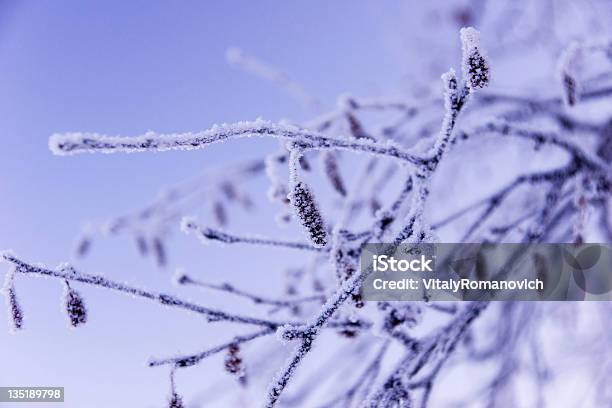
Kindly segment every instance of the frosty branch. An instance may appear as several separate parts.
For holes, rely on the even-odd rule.
[[[601,230],[611,237],[610,213],[612,141],[612,118],[602,123],[566,110],[584,103],[609,103],[612,90],[604,81],[586,79],[575,63],[584,54],[610,52],[609,43],[587,43],[569,49],[561,59],[561,81],[557,96],[510,95],[487,89],[493,78],[492,63],[480,44],[480,33],[472,27],[460,30],[462,56],[460,77],[451,69],[442,76],[442,92],[410,99],[366,99],[350,96],[340,97],[336,109],[303,124],[275,123],[262,120],[215,126],[205,131],[175,134],[146,133],[135,137],[106,136],[93,133],[66,133],[52,135],[48,144],[54,154],[147,152],[202,149],[214,143],[254,136],[280,139],[280,149],[263,158],[178,184],[136,213],[114,218],[106,227],[110,232],[132,231],[142,253],[154,252],[159,264],[169,264],[165,231],[178,228],[210,244],[249,245],[291,250],[299,266],[286,272],[284,293],[272,297],[232,283],[213,283],[195,272],[181,273],[175,282],[220,293],[266,312],[269,317],[237,314],[200,305],[177,296],[143,289],[65,266],[54,269],[37,266],[6,252],[1,258],[10,265],[4,289],[13,330],[23,329],[23,308],[14,286],[16,276],[48,276],[65,285],[64,306],[71,326],[86,324],[88,310],[76,285],[83,284],[147,299],[156,303],[204,316],[207,321],[257,327],[200,351],[149,360],[149,367],[165,366],[171,369],[169,407],[185,406],[176,388],[175,373],[223,353],[225,370],[244,387],[251,386],[248,373],[257,369],[247,352],[257,346],[273,344],[273,357],[280,356],[278,341],[292,345],[272,382],[266,386],[265,405],[271,407],[308,399],[299,382],[303,362],[322,350],[329,334],[337,334],[344,341],[362,340],[368,358],[359,357],[342,384],[333,384],[325,407],[369,406],[373,407],[412,406],[419,396],[420,407],[430,406],[441,374],[457,365],[492,363],[499,367],[480,393],[493,406],[498,391],[512,382],[511,375],[521,370],[534,370],[537,383],[544,388],[541,360],[536,367],[522,368],[516,364],[518,347],[535,344],[543,315],[530,313],[528,306],[471,302],[464,305],[408,302],[380,302],[366,305],[359,291],[369,271],[360,271],[359,258],[367,242],[415,243],[432,242],[455,228],[461,242],[499,241],[538,242],[549,240],[583,242],[594,236],[590,214],[598,210]],[[436,213],[440,221],[430,223],[436,190],[450,189],[460,172],[456,167],[446,179],[440,180],[444,165],[453,167],[451,148],[482,150],[486,140],[497,137],[533,146],[533,156],[545,149],[563,153],[555,165],[517,173],[467,205],[455,205],[456,196],[443,195],[445,214]],[[231,203],[248,209],[256,205],[248,191],[250,180],[265,172],[272,186],[267,198],[279,209],[281,222],[300,224],[303,238],[286,240],[229,230]],[[235,49],[227,54],[232,63],[279,84],[310,107],[319,103],[298,84],[268,64]],[[311,182],[319,166],[333,204],[323,205],[321,190]],[[485,337],[475,327],[496,311],[500,313]],[[197,212],[205,202],[212,207],[213,228],[205,217],[185,217]],[[346,359],[346,345],[333,350],[338,359]],[[373,124],[366,115],[390,115]],[[78,252],[84,255],[90,242],[82,239]],[[327,375],[322,375],[316,386],[325,386]],[[329,370],[340,372],[332,359]],[[361,153],[347,159],[343,152]],[[429,327],[425,335],[414,328]],[[496,162],[494,171],[507,170]],[[274,357],[261,358],[270,366]],[[303,391],[291,398],[292,388]],[[460,167],[470,164],[459,158]],[[582,142],[592,137],[592,145]]]

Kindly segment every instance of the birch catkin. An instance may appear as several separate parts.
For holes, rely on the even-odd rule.
[[[310,188],[304,182],[298,181],[292,184],[292,190],[288,197],[293,207],[295,213],[308,235],[314,246],[319,247],[324,247],[327,243],[327,234],[324,222]]]
[[[330,182],[335,191],[343,197],[347,196],[347,192],[345,187],[344,182],[340,174],[337,158],[334,152],[327,152],[323,154],[323,162],[324,170],[325,174]]]
[[[15,268],[12,267],[7,273],[4,286],[2,292],[6,298],[7,305],[8,307],[10,331],[14,332],[23,328],[23,313],[16,296],[13,280],[14,280]]]
[[[315,247],[325,247],[327,244],[327,233],[324,221],[313,195],[309,187],[305,182],[298,180],[297,171],[297,164],[301,153],[295,150],[291,152],[290,163],[290,179],[291,193],[287,196],[294,210],[295,214]]]
[[[66,282],[65,295],[65,308],[69,322],[72,327],[77,327],[86,323],[87,321],[87,310],[84,303],[83,299],[79,293],[75,290]]]
[[[463,75],[469,88],[473,90],[484,88],[490,83],[490,71],[487,59],[480,47],[480,32],[471,27],[461,29],[460,34],[462,46],[463,61],[462,62]]]

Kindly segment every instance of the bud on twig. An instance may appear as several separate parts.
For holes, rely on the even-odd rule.
[[[308,186],[304,182],[297,180],[297,162],[302,153],[295,151],[291,151],[290,170],[291,192],[287,197],[293,207],[295,213],[308,235],[314,246],[319,247],[324,247],[327,243],[327,233],[324,222],[313,195]]]
[[[71,326],[76,327],[83,324],[87,323],[87,310],[85,306],[84,302],[80,294],[76,290],[72,289],[67,281],[65,283],[65,309]]]
[[[306,171],[310,171],[311,169],[310,163],[308,161],[305,157],[306,156],[300,156],[299,161],[300,166],[302,170]]]
[[[92,240],[90,236],[88,235],[82,235],[76,245],[76,255],[78,258],[82,258],[86,256],[88,253],[91,247]]]
[[[13,267],[9,269],[5,278],[5,284],[2,290],[3,293],[6,298],[9,315],[9,319],[10,329],[11,332],[22,329],[23,323],[23,315],[22,310],[19,304],[17,299],[13,282],[15,271]]]
[[[182,400],[182,397],[177,394],[178,393],[173,393],[169,402],[168,408],[183,408],[185,407]]]
[[[293,185],[292,191],[288,197],[293,207],[296,214],[307,233],[314,246],[319,247],[324,247],[327,243],[327,234],[323,220],[313,196],[309,188],[305,183],[300,181]]]
[[[471,91],[478,89],[484,88],[490,83],[490,71],[488,62],[483,52],[480,48],[480,33],[472,27],[461,29],[460,34],[462,45],[462,51],[463,55],[462,62],[462,69],[464,78]]]
[[[373,140],[372,136],[369,135],[364,129],[362,125],[357,118],[351,113],[347,111],[346,116],[349,125],[350,133],[353,138],[358,139],[366,139]]]
[[[344,183],[340,174],[339,169],[337,158],[334,152],[327,152],[323,154],[323,160],[324,170],[327,177],[336,192],[338,192],[341,196],[345,197],[347,193],[345,188]]]
[[[242,359],[239,353],[240,349],[237,344],[231,344],[228,349],[225,359],[224,363],[226,371],[231,374],[236,376],[242,385],[246,385],[246,374]]]
[[[227,212],[223,203],[219,201],[215,201],[214,205],[213,206],[213,212],[216,223],[220,226],[224,226],[227,225]]]
[[[167,261],[165,247],[162,240],[158,237],[155,237],[152,241],[152,247],[156,262],[159,267],[162,268],[166,265]]]
[[[578,102],[580,95],[580,85],[577,78],[577,73],[579,62],[581,58],[581,49],[579,44],[574,42],[564,51],[559,60],[558,67],[559,75],[563,92],[563,99],[566,105],[573,106]]]
[[[144,236],[140,235],[137,235],[135,239],[138,250],[141,255],[145,257],[148,252],[148,244]]]
[[[174,376],[175,374],[175,369],[171,369],[173,370],[170,373],[170,381],[171,395],[168,406],[170,408],[184,408],[183,400],[181,396],[177,393],[176,388]]]

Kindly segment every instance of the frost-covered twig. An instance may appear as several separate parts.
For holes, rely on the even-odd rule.
[[[10,326],[10,331],[13,332],[22,329],[23,325],[23,312],[16,295],[14,284],[14,279],[16,271],[16,267],[11,266],[5,277],[5,282],[0,292],[5,296],[8,310],[8,319]]]
[[[563,52],[558,61],[558,75],[561,82],[563,93],[563,101],[570,107],[576,105],[581,98],[583,85],[580,76],[580,72],[584,68],[585,60],[588,55],[600,52],[609,55],[612,53],[612,42],[608,40],[602,41],[572,42]]]
[[[328,242],[327,229],[318,205],[310,188],[307,184],[298,177],[298,172],[297,165],[302,153],[298,148],[294,148],[291,152],[289,162],[290,182],[290,192],[287,196],[293,208],[295,214],[312,243],[316,248],[325,248]]]
[[[367,275],[363,273],[356,273],[340,288],[332,295],[331,295],[318,314],[306,325],[302,325],[298,326],[292,325],[283,326],[279,332],[279,336],[286,341],[299,340],[299,344],[294,351],[282,369],[278,373],[268,389],[266,407],[274,407],[303,358],[310,352],[313,343],[320,329],[324,327],[346,300],[352,295],[365,279]]]
[[[178,368],[189,367],[197,364],[204,359],[208,357],[228,349],[231,345],[236,345],[252,341],[252,340],[272,334],[274,330],[270,328],[267,328],[247,335],[237,336],[228,342],[193,355],[187,355],[163,359],[153,359],[148,362],[149,366],[173,365]]]
[[[65,267],[60,270],[54,270],[39,266],[34,265],[21,260],[10,253],[1,254],[3,260],[13,264],[16,268],[16,273],[39,275],[52,277],[66,281],[74,281],[104,288],[151,300],[167,306],[188,310],[192,312],[206,316],[209,321],[223,321],[268,327],[269,328],[276,328],[288,323],[286,322],[280,322],[232,314],[202,306],[179,298],[168,294],[149,291],[110,280],[98,275],[91,275],[79,272],[71,267]]]
[[[568,140],[560,138],[559,135],[553,132],[545,132],[532,129],[527,129],[521,128],[508,124],[490,122],[482,128],[486,131],[528,139],[534,141],[538,147],[545,144],[548,144],[559,147],[566,151],[588,168],[601,171],[605,173],[609,173],[611,169],[609,164],[602,161],[600,158],[590,154],[577,145]]]
[[[345,406],[350,406],[356,395],[370,383],[374,381],[379,372],[382,361],[390,345],[390,341],[385,341],[376,355],[369,365],[365,369],[352,386],[343,393],[334,398],[333,400],[321,406],[321,408],[328,408],[342,404]],[[363,393],[367,395],[367,391]]]
[[[211,144],[220,142],[230,139],[255,136],[272,137],[289,140],[300,146],[312,149],[340,149],[386,156],[415,164],[426,164],[428,160],[408,152],[398,146],[353,140],[330,138],[319,133],[289,125],[277,124],[259,119],[252,122],[241,122],[229,125],[214,126],[209,130],[193,133],[171,134],[158,134],[154,132],[148,132],[141,136],[130,137],[108,136],[92,133],[69,133],[52,135],[49,140],[49,147],[54,154],[65,155],[87,152],[91,153],[98,152],[104,153],[185,150],[201,149]]]
[[[218,241],[227,244],[231,244],[240,243],[258,245],[289,248],[301,250],[320,252],[326,252],[326,248],[316,247],[306,243],[283,241],[271,239],[255,237],[247,237],[234,235],[210,228],[201,226],[191,217],[186,217],[182,219],[181,227],[184,233],[188,233],[195,232],[205,243],[207,240],[214,241]]]
[[[206,202],[215,200],[215,207],[222,206],[226,204],[237,203],[243,208],[250,209],[251,203],[247,195],[241,191],[241,186],[261,174],[265,166],[263,159],[256,159],[247,162],[227,167],[217,171],[207,171],[195,177],[164,188],[160,191],[156,199],[134,212],[114,217],[102,223],[87,223],[76,245],[76,258],[83,258],[90,252],[97,236],[116,235],[127,232],[133,237],[139,253],[143,256],[154,255],[158,264],[167,260],[165,239],[168,234],[168,230],[175,227],[177,220],[201,206]]]
[[[408,390],[421,387],[425,387],[425,392],[421,406],[426,408],[433,381],[456,347],[457,343],[462,339],[468,328],[483,311],[488,306],[488,302],[473,302],[468,306],[446,326],[426,340],[414,350],[410,350],[406,353],[406,357],[399,362],[392,374],[388,376],[379,389],[369,399],[369,406],[374,408],[386,403],[399,403],[398,398],[411,400]],[[432,360],[435,361],[433,368],[424,378],[415,379]]]
[[[184,285],[193,285],[205,288],[224,292],[251,300],[253,303],[257,304],[275,306],[279,308],[284,308],[293,307],[301,303],[320,302],[325,300],[325,295],[317,295],[287,299],[273,299],[250,293],[240,289],[238,289],[229,283],[215,284],[203,282],[181,273],[176,279],[177,283]]]

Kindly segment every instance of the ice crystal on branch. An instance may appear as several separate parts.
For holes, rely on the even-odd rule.
[[[460,34],[462,46],[462,69],[464,77],[467,82],[470,89],[474,90],[486,87],[490,81],[490,71],[489,64],[486,57],[480,47],[480,32],[471,27],[461,29]]]

